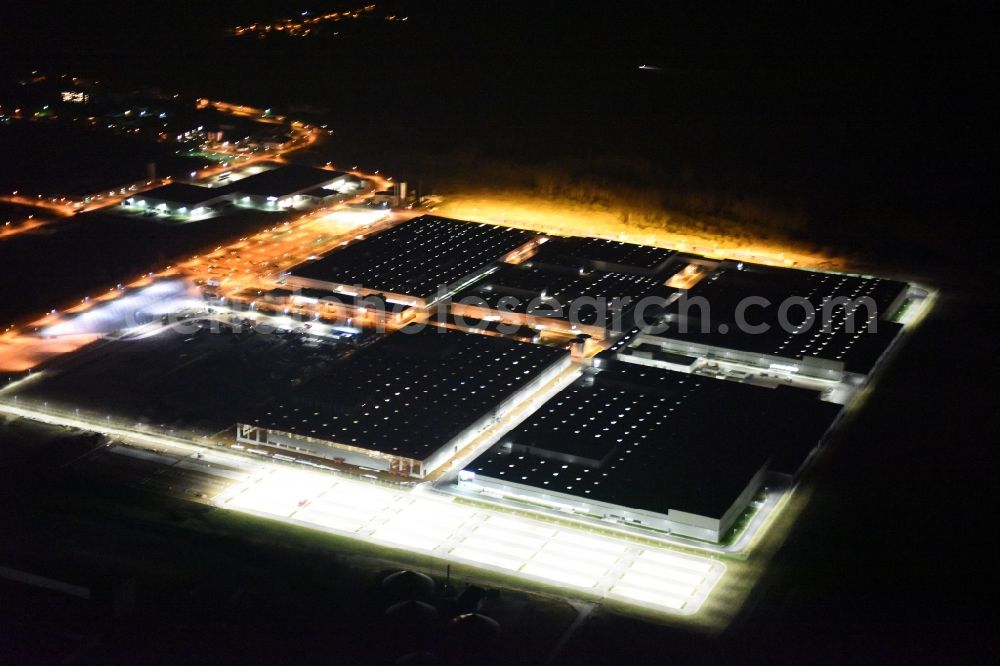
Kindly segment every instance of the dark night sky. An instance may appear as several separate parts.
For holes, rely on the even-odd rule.
[[[265,2],[193,3],[81,3],[65,8],[5,7],[0,47],[5,69],[70,70],[132,85],[153,85],[274,105],[303,103],[330,109],[331,122],[354,148],[407,175],[406,153],[473,154],[516,164],[573,164],[584,172],[715,196],[755,197],[809,213],[812,235],[851,245],[875,238],[878,251],[920,235],[913,251],[930,254],[942,218],[959,238],[958,255],[983,249],[979,239],[997,210],[991,175],[998,147],[988,25],[972,6],[894,9],[838,3],[728,7],[713,3],[534,3],[422,2],[398,0],[386,4],[411,17],[406,26],[348,31],[338,38],[259,43],[221,38],[222,27],[306,8],[338,7],[336,3],[285,4],[280,11]],[[663,69],[638,71],[644,62]]]

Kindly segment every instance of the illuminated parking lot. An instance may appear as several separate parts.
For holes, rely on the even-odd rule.
[[[270,467],[233,486],[215,500],[224,508],[273,518],[410,551],[425,554],[587,594],[601,596],[664,613],[695,614],[726,569],[713,559],[688,555],[512,515],[502,514],[422,493],[397,490],[315,472]]]

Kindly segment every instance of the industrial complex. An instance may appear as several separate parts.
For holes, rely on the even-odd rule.
[[[86,331],[89,342],[14,379],[2,395],[5,409],[65,415],[98,427],[157,432],[255,457],[379,485],[518,512],[714,552],[738,548],[796,479],[878,368],[929,295],[914,285],[878,278],[763,266],[605,239],[568,237],[428,215],[381,215],[340,219],[341,236],[319,235],[325,250],[310,256],[308,239],[295,240],[296,259],[247,281],[234,271],[199,286],[155,281],[132,296],[144,313],[104,303],[41,331],[47,339]],[[174,183],[135,196],[131,206],[202,209],[225,205],[295,207],[330,192],[345,195],[364,185],[351,175],[320,169],[280,166],[215,189]],[[584,579],[541,566],[530,553],[507,558],[522,535],[487,552],[459,527],[471,513],[428,542],[418,520],[388,540],[424,545],[434,553],[571,585]],[[611,558],[584,589],[627,590],[630,599],[656,609],[693,613],[708,592],[706,572],[685,592],[629,589]],[[235,261],[249,245],[259,265],[269,267],[268,252],[287,258],[291,236],[281,228],[238,250],[218,249],[208,261]],[[330,507],[306,521],[380,539],[387,529],[349,520],[361,507],[353,500],[352,509]],[[263,491],[268,480],[220,499],[272,515],[268,497],[291,501],[295,487]],[[333,502],[327,497],[298,501],[300,514],[310,502]]]
[[[840,405],[824,402],[805,390],[787,387],[769,389],[614,360],[603,369],[587,373],[544,404],[535,414],[477,460],[461,475],[460,485],[481,489],[484,494],[546,504],[572,513],[631,524],[715,542],[720,541],[765,483],[772,459],[803,461],[840,412]]]
[[[405,477],[421,478],[440,467],[479,433],[570,363],[569,354],[563,350],[436,328],[404,329],[352,355],[350,359],[256,410],[238,428],[238,441],[245,444],[269,446],[324,458],[370,470],[378,470]]]
[[[557,237],[546,239],[533,256],[516,265],[507,264],[456,296],[452,310],[458,315],[489,319],[601,340],[607,339],[615,327],[646,297],[663,306],[676,290],[666,286],[666,281],[686,264],[674,261],[676,253],[670,250],[599,239]]]
[[[908,285],[897,281],[856,276],[829,274],[736,263],[724,263],[690,290],[687,309],[680,300],[673,304],[660,332],[649,342],[661,345],[664,350],[699,356],[710,356],[839,380],[847,374],[862,376],[870,374],[903,327],[891,319],[908,297]],[[692,319],[709,316],[708,307],[711,311],[708,324],[695,326]],[[737,318],[742,316],[746,320],[742,326]],[[788,319],[783,326],[779,316]]]
[[[988,452],[995,437],[990,313],[998,262],[986,257],[998,204],[989,58],[996,24],[965,4],[819,5],[449,1],[76,3],[8,0],[0,10],[0,464],[0,664],[443,664],[447,666],[672,666],[713,664],[989,663],[991,561]]]
[[[123,206],[182,219],[201,219],[232,205],[269,210],[277,210],[305,208],[332,203],[363,188],[363,180],[351,174],[331,170],[293,164],[286,164],[257,172],[234,182],[224,182],[220,187],[182,183],[169,183],[129,197],[122,202]]]
[[[286,284],[295,287],[323,289],[339,293],[368,295],[375,294],[414,306],[426,306],[457,288],[481,279],[499,261],[512,259],[532,250],[539,242],[539,237],[528,232],[491,225],[463,222],[430,216],[424,216],[399,225],[363,242],[349,245],[343,249],[318,260],[294,269],[286,275]]]

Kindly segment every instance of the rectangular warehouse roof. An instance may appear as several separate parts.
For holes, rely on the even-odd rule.
[[[336,361],[348,344],[335,344],[327,337],[321,347],[305,346],[302,335],[277,335],[265,332],[241,333],[239,325],[190,319],[182,321],[175,330],[165,330],[159,334],[137,339],[107,340],[80,350],[58,368],[39,375],[39,381],[26,385],[20,398],[79,408],[104,418],[105,413],[132,423],[137,421],[187,431],[214,433],[231,426],[245,413],[253,412],[284,387],[289,387]]]
[[[634,244],[611,240],[585,237],[551,237],[541,247],[532,259],[532,262],[571,267],[580,267],[605,271],[645,274],[653,274],[661,272],[676,254],[676,250]]]
[[[665,514],[671,509],[719,519],[778,450],[790,442],[818,442],[835,418],[841,406],[820,401],[815,393],[769,389],[621,362],[612,362],[607,370],[584,377],[554,396],[529,418],[469,466],[477,475],[620,506]]]
[[[271,196],[280,197],[308,191],[343,177],[354,177],[341,172],[301,165],[289,164],[252,175],[235,182],[223,189],[228,193],[255,196]]]
[[[492,337],[430,327],[408,327],[358,352],[320,376],[277,397],[270,405],[251,413],[241,422],[302,436],[419,460],[426,459],[478,420],[488,414],[555,363],[568,356],[565,351]]]
[[[224,197],[226,193],[221,189],[215,189],[183,183],[170,183],[165,185],[138,193],[130,197],[138,200],[142,199],[162,201],[191,206],[206,204]]]
[[[664,278],[645,275],[595,271],[584,272],[579,269],[539,265],[532,261],[526,264],[504,265],[480,282],[455,296],[454,301],[487,308],[569,321],[575,324],[596,325],[611,328],[612,307],[614,299],[619,299],[622,309],[633,304],[662,285]]]
[[[886,319],[890,308],[908,288],[906,283],[885,279],[746,265],[742,268],[720,268],[697,284],[688,294],[689,299],[702,298],[707,302],[710,324],[707,330],[701,330],[702,311],[696,304],[690,307],[691,320],[684,332],[679,316],[660,337],[725,348],[795,359],[811,357],[843,362],[847,371],[868,374],[899,332],[902,325]],[[825,330],[822,314],[824,299],[870,299],[874,306],[870,312],[864,305],[854,308],[832,307],[829,330]],[[769,330],[757,333],[741,330],[737,317],[739,307],[748,297],[765,298],[769,305],[752,305],[743,311],[746,322],[754,325],[765,324]],[[816,321],[808,324],[803,306],[791,304],[803,300],[808,301],[816,313]],[[792,330],[782,326],[779,317],[780,308],[785,301],[789,303],[787,318]],[[682,314],[682,302],[677,300],[669,309],[675,316]],[[848,330],[848,308],[854,313],[854,333]],[[869,321],[874,321],[877,331],[868,332]]]
[[[183,183],[171,183],[135,195],[135,199],[152,199],[190,206],[209,203],[213,201],[242,195],[282,197],[298,193],[308,193],[312,196],[324,196],[338,194],[332,190],[325,190],[321,187],[340,178],[355,179],[352,175],[341,172],[300,165],[290,164],[267,170],[241,179],[223,187],[211,188]]]
[[[441,285],[453,285],[461,280],[482,270],[534,238],[532,232],[493,225],[461,221],[426,215],[411,220],[329,254],[317,261],[294,268],[289,275],[329,284],[360,285],[365,289],[424,298],[432,297]]]

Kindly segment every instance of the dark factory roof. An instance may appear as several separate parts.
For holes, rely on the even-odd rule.
[[[679,319],[668,326],[662,337],[724,348],[796,359],[808,356],[843,362],[847,371],[868,374],[901,329],[901,325],[887,319],[888,309],[907,288],[906,283],[885,279],[748,265],[746,269],[720,268],[697,284],[688,295],[688,299],[703,297],[708,304],[710,323],[708,330],[702,330],[700,309],[695,304],[691,306],[692,319],[686,332],[682,331]],[[741,330],[737,318],[737,309],[744,299],[751,296],[765,298],[770,305],[753,305],[744,312],[747,323],[768,325],[767,331],[756,333]],[[824,330],[823,303],[828,299],[871,299],[872,308],[862,305],[828,307],[829,330]],[[786,314],[790,330],[782,326],[779,317],[781,305],[789,299],[802,303],[804,298],[816,312],[816,320],[810,324],[801,305],[790,305]],[[682,301],[676,301],[669,310],[676,314],[682,312]],[[853,333],[847,326],[853,317]]]
[[[315,198],[326,198],[336,196],[339,194],[336,190],[318,187],[302,193],[303,196],[307,196]]]
[[[677,252],[673,250],[590,237],[550,237],[548,241],[542,245],[532,259],[534,263],[571,267],[581,267],[606,271],[635,273],[651,275],[662,271],[670,260]]]
[[[476,335],[434,327],[408,327],[354,353],[349,358],[249,415],[244,422],[293,434],[419,460],[426,459],[476,421],[493,410],[554,363],[565,357],[568,352],[491,336]]]
[[[341,172],[294,164],[288,164],[244,178],[225,187],[226,193],[256,196],[272,196],[279,197],[310,190],[347,175]]]
[[[206,203],[224,196],[225,192],[220,189],[215,189],[183,183],[171,183],[135,194],[132,198],[139,199],[152,199],[192,206]]]
[[[291,270],[292,275],[335,284],[361,285],[365,288],[424,298],[432,296],[441,285],[451,285],[485,268],[533,238],[531,232],[492,225],[461,221],[426,215],[408,221],[359,242],[333,252],[319,260]]]
[[[618,298],[618,309],[623,310],[637,302],[662,284],[664,278],[645,275],[574,269],[541,265],[532,262],[518,265],[503,265],[484,280],[456,295],[454,301],[477,306],[570,321],[575,324],[600,325],[610,329],[615,311],[612,307]]]
[[[469,466],[477,475],[622,506],[665,514],[672,509],[718,519],[730,508],[757,473],[780,447],[790,442],[817,443],[839,412],[840,406],[820,401],[814,393],[763,388],[621,362],[610,362],[608,369],[582,378],[558,394]]]

